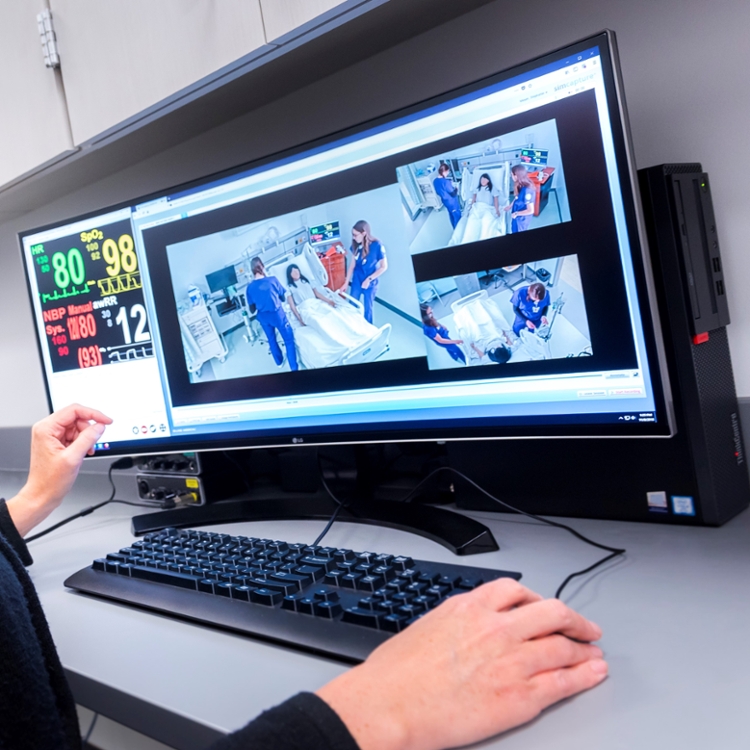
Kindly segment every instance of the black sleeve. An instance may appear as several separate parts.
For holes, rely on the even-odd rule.
[[[549,304],[542,309],[541,314],[546,317],[549,309]]]
[[[281,704],[263,713],[248,725],[211,745],[210,750],[359,750],[358,746],[345,725],[334,711],[321,699],[311,693],[301,693]]]
[[[13,522],[4,499],[0,499],[0,532],[15,551],[24,565],[29,566],[34,562],[28,550],[26,543],[20,535]]]

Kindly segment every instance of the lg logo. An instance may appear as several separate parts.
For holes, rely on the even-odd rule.
[[[303,443],[303,439],[301,438],[292,438],[292,443],[295,444],[299,444]]]

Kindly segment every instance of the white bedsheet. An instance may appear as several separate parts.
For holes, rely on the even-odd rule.
[[[339,362],[346,353],[375,337],[380,332],[377,327],[367,322],[353,306],[343,301],[334,308],[317,298],[303,301],[297,308],[306,326],[301,326],[294,315],[290,314],[289,318],[293,325],[295,338],[304,366],[311,368],[318,368],[331,366]]]
[[[478,299],[473,302],[458,309],[454,315],[454,320],[461,338],[469,344],[474,343],[483,351],[492,348],[491,344],[498,342],[506,343],[503,333],[511,328],[493,299]]]
[[[506,235],[506,219],[502,209],[499,217],[495,216],[494,208],[484,203],[478,202],[471,206],[470,210],[466,210],[455,228],[447,245],[451,246],[458,245]]]

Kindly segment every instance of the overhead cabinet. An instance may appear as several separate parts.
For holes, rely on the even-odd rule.
[[[44,5],[37,0],[14,0],[2,3],[0,10],[0,101],[3,105],[0,120],[0,185],[6,184],[43,164],[68,153],[73,145],[67,120],[64,94],[58,73],[45,67],[37,25],[36,16]],[[0,221],[3,210],[0,200]]]
[[[57,38],[74,143],[81,144],[144,113],[233,62],[250,55],[263,53],[266,43],[259,0],[128,0],[124,2],[105,0],[50,0]]]

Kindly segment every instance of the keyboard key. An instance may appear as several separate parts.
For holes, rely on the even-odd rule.
[[[220,582],[215,585],[214,589],[214,593],[217,595],[222,596],[227,598],[231,598],[232,594],[232,590],[235,588],[234,584],[227,582]]]
[[[314,589],[313,594],[314,598],[318,601],[339,601],[340,597],[339,593],[325,588],[319,588],[315,590]]]
[[[347,549],[338,549],[334,554],[334,560],[341,562],[347,562],[356,560],[356,555],[353,550]]]
[[[316,601],[313,606],[313,614],[316,616],[328,619],[333,619],[339,616],[342,612],[342,607],[340,603],[333,601],[326,601],[320,602]]]
[[[299,557],[298,562],[301,565],[315,566],[316,567],[323,568],[325,572],[329,572],[339,566],[334,560],[329,557],[323,557],[311,555],[306,555]]]
[[[382,577],[373,575],[367,575],[361,577],[356,583],[356,587],[358,590],[369,591],[373,592],[381,587],[385,582]]]
[[[250,600],[253,602],[269,606],[273,606],[281,602],[284,596],[280,591],[267,588],[257,588],[250,592]]]
[[[355,589],[357,583],[361,576],[358,574],[348,573],[339,577],[339,585],[344,588]]]
[[[311,576],[290,573],[283,571],[278,571],[269,575],[269,583],[274,582],[288,583],[296,585],[299,590],[301,590],[312,582]]]
[[[296,574],[304,576],[308,576],[314,581],[320,581],[326,574],[326,570],[321,567],[309,565],[301,565],[296,568]]]
[[[215,593],[214,592],[214,584],[215,582],[209,579],[203,579],[198,581],[197,587],[199,591],[211,594]]]
[[[286,610],[296,612],[297,600],[302,596],[298,594],[296,595],[289,595],[285,596],[282,600],[281,607]]]
[[[363,609],[356,607],[352,607],[343,610],[342,621],[377,629],[379,626],[380,615],[368,610]]]
[[[389,614],[380,619],[380,628],[385,631],[395,633],[397,633],[404,629],[409,622],[409,618],[400,614]]]
[[[386,565],[381,564],[373,568],[372,573],[374,575],[382,576],[386,581],[393,580],[397,575],[397,570],[393,567]]]
[[[176,586],[184,588],[197,590],[197,578],[193,576],[145,567],[135,566],[131,569],[131,578],[136,578],[144,580]]]
[[[411,603],[413,605],[418,605],[423,607],[426,611],[431,609],[438,603],[438,599],[428,596],[418,596],[413,599]]]
[[[324,581],[327,584],[340,587],[342,586],[341,580],[345,574],[347,576],[347,571],[339,569],[335,569],[330,572],[325,576]]]
[[[297,600],[296,605],[297,607],[296,612],[303,614],[312,615],[315,602],[315,600],[311,597],[304,596]]]
[[[399,570],[403,571],[414,567],[415,564],[412,558],[408,557],[401,556],[397,556],[391,561],[391,565]]]
[[[237,600],[244,601],[249,601],[250,595],[255,589],[252,587],[242,584],[235,586],[232,591],[232,598]]]
[[[92,566],[94,570],[106,571],[106,559],[97,559],[93,561]]]
[[[458,588],[465,590],[471,590],[479,586],[484,582],[482,578],[461,577],[458,583]]]

